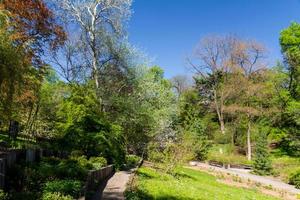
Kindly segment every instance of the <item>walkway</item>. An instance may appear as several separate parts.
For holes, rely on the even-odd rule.
[[[112,178],[108,181],[106,186],[103,192],[102,200],[123,200],[125,199],[124,194],[127,184],[130,179],[130,178],[133,173],[129,171],[121,171],[116,173],[115,173]]]
[[[207,170],[212,170],[225,173],[230,173],[230,174],[239,176],[240,178],[249,180],[261,183],[262,184],[267,186],[272,185],[272,187],[281,190],[283,190],[292,194],[300,194],[300,190],[295,188],[294,186],[287,184],[279,180],[276,180],[269,177],[265,177],[251,174],[244,172],[243,172],[240,170],[232,168],[228,169],[216,167],[203,163],[198,162],[196,166],[189,167],[193,169],[198,169],[198,170],[202,169]]]

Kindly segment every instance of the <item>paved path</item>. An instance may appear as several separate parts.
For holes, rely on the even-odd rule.
[[[286,191],[292,194],[300,194],[300,190],[295,188],[294,186],[287,184],[279,180],[276,180],[269,177],[265,177],[256,175],[250,174],[246,172],[242,172],[241,170],[235,169],[232,168],[228,169],[217,167],[212,166],[204,163],[201,163],[197,162],[196,166],[191,167],[191,168],[196,169],[201,169],[212,170],[227,173],[229,173],[233,175],[236,175],[243,179],[248,179],[252,181],[258,182],[262,184],[267,186],[272,185],[272,187],[277,189]]]
[[[121,172],[116,172],[111,179],[110,178],[103,192],[102,200],[123,200],[125,199],[124,194],[127,184],[130,179],[131,175],[133,174],[132,172],[124,171],[119,171]]]

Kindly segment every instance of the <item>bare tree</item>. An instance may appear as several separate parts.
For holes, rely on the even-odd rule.
[[[54,0],[56,8],[62,19],[67,19],[67,24],[68,28],[72,28],[72,30],[68,31],[69,35],[77,35],[77,37],[68,37],[72,40],[77,39],[77,42],[72,41],[66,44],[64,51],[65,61],[60,64],[64,74],[68,76],[71,71],[77,74],[84,71],[91,74],[91,76],[95,82],[96,88],[99,88],[100,79],[101,74],[100,72],[106,64],[107,64],[119,58],[116,54],[111,52],[111,50],[119,45],[116,45],[126,39],[125,35],[124,26],[131,13],[130,7],[131,5],[131,0]],[[56,64],[57,63],[62,60],[57,58],[63,54],[59,54],[54,56]]]
[[[264,62],[265,54],[265,48],[261,45],[256,42],[252,41],[246,41],[244,42],[240,42],[235,46],[233,54],[233,72],[234,76],[232,76],[228,79],[225,90],[226,98],[228,100],[225,104],[224,112],[229,114],[234,115],[239,119],[239,115],[246,117],[247,121],[247,131],[246,135],[247,141],[247,156],[248,160],[252,160],[252,151],[251,138],[252,124],[253,120],[264,113],[264,109],[261,105],[266,98],[265,71],[266,66]]]
[[[251,96],[256,95],[260,87],[252,81],[253,76],[266,67],[263,61],[265,54],[265,50],[263,46],[254,41],[242,40],[236,37],[230,36],[210,36],[205,38],[204,38],[196,48],[194,58],[199,61],[198,64],[194,64],[191,60],[188,60],[191,66],[201,78],[207,82],[209,82],[210,90],[211,105],[217,114],[220,126],[221,133],[225,133],[224,115],[230,110],[233,112],[246,114],[248,118],[247,145],[248,159],[251,159],[251,118],[257,115],[258,113],[257,109],[250,105],[250,101],[247,101]],[[233,99],[245,98],[244,100],[234,105],[228,106],[229,102]],[[238,79],[238,77],[232,74],[239,74],[244,79]]]
[[[188,89],[190,87],[191,83],[188,77],[184,75],[178,75],[174,77],[171,80],[172,86],[175,90],[177,95],[179,96],[177,97],[180,97],[182,93]]]
[[[232,55],[234,47],[237,41],[237,38],[229,36],[221,37],[223,36],[209,36],[202,39],[199,44],[195,49],[193,58],[198,61],[198,64],[193,63],[191,59],[188,59],[188,61],[193,70],[203,79],[210,77],[211,87],[211,97],[212,101],[211,106],[213,107],[217,114],[220,126],[221,133],[225,135],[224,111],[224,92],[220,80],[219,72],[225,75],[230,72],[231,68],[232,59]]]

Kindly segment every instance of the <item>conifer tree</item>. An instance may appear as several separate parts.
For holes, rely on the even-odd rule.
[[[253,166],[254,170],[252,171],[256,174],[261,175],[270,175],[272,172],[272,164],[269,155],[267,143],[267,137],[265,133],[263,132],[261,132],[258,139],[256,144],[256,148],[255,153]]]

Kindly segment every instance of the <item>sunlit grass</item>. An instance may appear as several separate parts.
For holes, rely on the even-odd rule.
[[[143,167],[138,170],[138,176],[131,192],[127,192],[127,199],[131,200],[135,199],[136,200],[141,199],[145,200],[149,199],[166,200],[230,200],[275,200],[276,198],[264,195],[253,189],[248,189],[235,187],[226,185],[217,181],[216,177],[205,173],[189,169],[181,168],[177,169],[175,174],[171,175],[148,167]]]
[[[293,172],[300,171],[300,158],[292,157],[286,155],[284,156],[279,157],[275,156],[272,156],[272,162],[275,174],[279,176],[283,181],[288,182],[288,178]]]
[[[208,159],[206,160],[217,161],[226,164],[237,164],[250,165],[253,163],[250,161],[248,161],[245,155],[241,155],[234,153],[233,154],[234,150],[233,147],[230,145],[214,145],[208,154]],[[220,152],[220,149],[222,149],[222,152]]]

